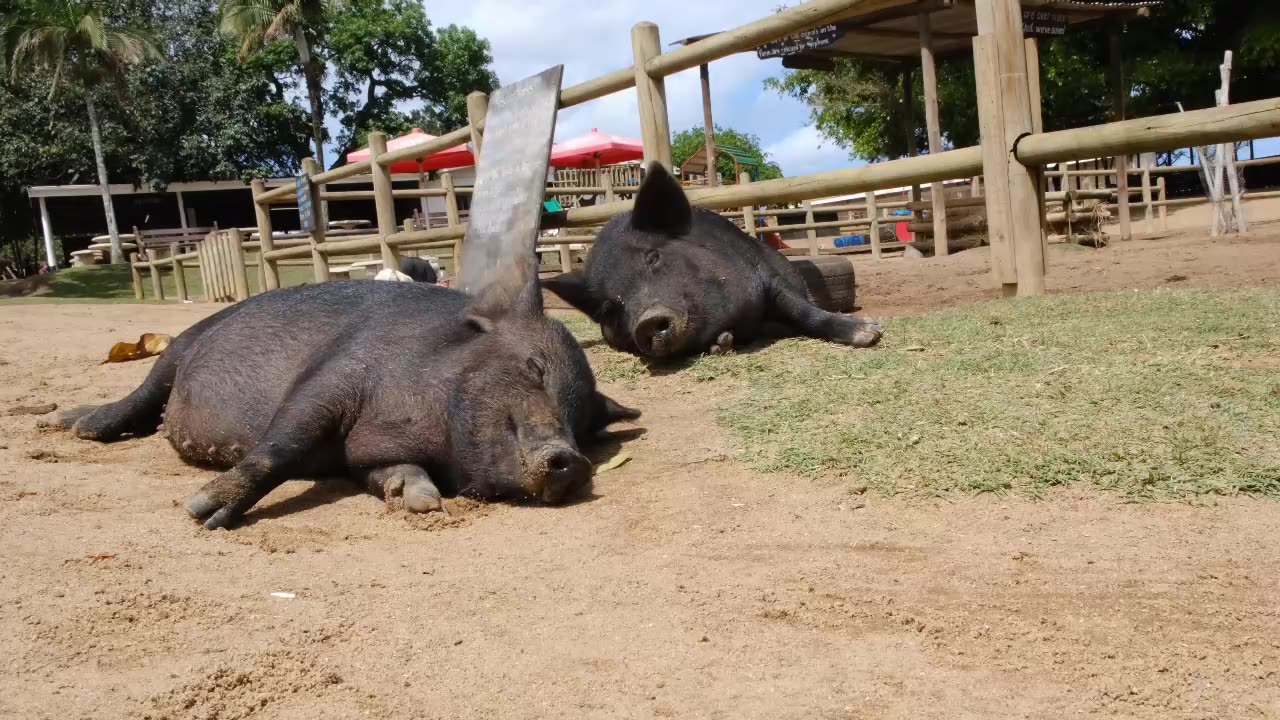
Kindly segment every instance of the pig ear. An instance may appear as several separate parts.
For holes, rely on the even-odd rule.
[[[649,166],[645,179],[637,193],[630,221],[631,227],[638,231],[660,233],[670,236],[682,236],[689,232],[692,222],[692,209],[679,182],[669,174],[662,164],[654,162]]]
[[[579,269],[541,281],[543,286],[568,303],[588,316],[594,317],[598,308],[599,304],[591,295],[584,273]]]
[[[596,392],[597,417],[600,421],[598,429],[602,429],[615,422],[638,419],[641,415],[641,411],[623,406],[602,393]]]
[[[507,318],[516,318],[525,319],[543,316],[543,307],[541,287],[535,278],[524,285],[513,298],[509,286],[498,284],[489,286],[469,303],[465,312],[465,321],[477,332],[491,332],[499,322]]]

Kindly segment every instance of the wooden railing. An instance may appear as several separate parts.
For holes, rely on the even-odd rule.
[[[799,203],[825,197],[986,176],[984,204],[991,226],[992,278],[1008,292],[1035,295],[1043,292],[1044,265],[1041,172],[1046,163],[1122,155],[1222,143],[1280,135],[1280,98],[1051,132],[1038,129],[1039,87],[1033,40],[1024,41],[1014,22],[1002,19],[1018,17],[1018,0],[976,0],[983,23],[974,45],[983,145],[796,177],[685,189],[695,206],[740,212],[752,233],[757,206]],[[441,189],[393,190],[389,170],[393,162],[418,159],[468,141],[482,154],[487,97],[477,93],[468,98],[468,125],[419,145],[388,152],[384,133],[369,133],[370,158],[323,172],[312,161],[303,164],[320,202],[373,198],[377,209],[377,226],[366,236],[332,240],[322,224],[301,243],[276,242],[268,209],[272,204],[293,202],[292,185],[269,189],[256,180],[253,190],[264,289],[280,286],[279,263],[293,259],[311,259],[316,282],[329,279],[328,264],[332,257],[374,251],[390,266],[407,247],[448,250],[456,257],[467,227],[456,220],[456,198],[465,191],[443,180]],[[881,6],[876,0],[811,0],[663,54],[657,26],[644,22],[632,27],[633,65],[567,88],[560,92],[561,109],[636,87],[646,162],[672,163],[664,78],[801,31]],[[561,224],[571,228],[593,227],[632,207],[629,199],[609,198],[609,181],[597,186],[552,186],[548,195],[602,194],[605,202],[567,210]],[[439,196],[455,199],[452,220],[441,228],[407,229],[398,224],[393,201],[398,197]],[[330,192],[327,183],[360,175],[370,175],[373,191]],[[543,238],[542,245],[570,244],[567,238]],[[805,232],[824,229],[806,215]],[[881,220],[876,213],[866,221],[869,226]]]

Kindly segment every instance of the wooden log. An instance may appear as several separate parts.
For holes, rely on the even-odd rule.
[[[712,116],[711,91],[709,72],[709,66],[706,62],[699,66],[701,86],[704,128],[704,144],[707,161],[707,185],[713,187],[719,185],[716,163],[717,157],[713,132],[714,128]]]
[[[249,298],[249,289],[245,252],[242,244],[243,240],[241,232],[238,228],[232,228],[228,231],[229,237],[229,254],[236,301],[242,301]]]
[[[875,192],[870,190],[865,193],[865,207],[867,218],[869,222],[870,243],[873,259],[878,260],[882,259],[882,251],[880,233],[880,217]]]
[[[564,89],[560,92],[560,108],[567,108],[609,95],[633,87],[636,81],[634,67],[627,67]]]
[[[473,151],[477,161],[482,150],[483,134],[481,129],[487,115],[488,105],[488,94],[476,91],[469,94],[466,99],[466,107]]]
[[[387,139],[384,132],[371,132],[368,136],[370,158],[373,162],[372,172],[375,197],[378,233],[383,239],[379,245],[383,266],[392,269],[399,267],[399,259],[395,249],[385,242],[385,237],[396,234],[397,228],[389,165],[382,162],[382,156],[387,153]]]
[[[274,249],[274,239],[269,205],[263,204],[255,200],[254,207],[260,245],[264,253],[268,253]],[[278,269],[273,262],[267,261],[262,271],[264,282],[264,291],[275,289],[280,286]],[[264,180],[256,179],[251,182],[252,191],[255,198],[262,194],[265,187]],[[296,188],[290,188],[296,192]]]
[[[1263,138],[1280,135],[1280,97],[1250,102],[1103,124],[1089,127],[1049,132],[1023,137],[1015,148],[1015,155],[1022,164],[1031,165],[1088,158],[1100,154],[1136,153],[1166,150],[1170,148]]]
[[[317,248],[326,241],[327,223],[317,220],[314,230],[308,235],[313,271],[314,282],[319,283],[327,282],[330,278],[327,258]],[[314,186],[314,177],[320,173],[320,168],[314,158],[304,158],[303,163],[303,173],[311,178]]]
[[[978,35],[973,40],[975,79],[982,145],[984,196],[988,226],[988,241],[991,248],[991,262],[993,283],[1007,297],[1017,293],[1016,262],[1012,237],[1013,220],[1009,199],[1008,175],[1005,162],[1004,121],[999,85],[999,68],[994,40],[988,35]]]
[[[948,199],[946,209],[949,211],[957,209],[961,209],[985,206],[985,199],[980,196],[975,197]],[[930,203],[922,202],[907,202],[906,207],[914,212],[918,212],[926,210],[930,210]]]
[[[323,201],[373,200],[377,200],[375,191],[325,191],[316,193],[316,199]],[[419,191],[408,189],[394,191],[397,196],[408,197],[416,197],[423,194]]]
[[[669,172],[673,170],[664,76],[662,73],[646,73],[646,63],[661,54],[661,47],[658,27],[652,23],[642,22],[632,27],[632,43],[645,165],[658,162],[665,166]]]
[[[808,226],[806,230],[806,236],[809,247],[809,255],[814,256],[819,255],[819,247],[818,238],[816,230],[813,226],[814,222],[814,217],[809,199],[802,202],[805,213],[805,224]]]
[[[451,173],[446,172],[441,174],[441,183],[446,192],[446,230],[460,230],[458,203],[457,196]],[[461,235],[459,235],[453,247],[453,272],[456,278],[460,272],[462,259],[462,248]]]
[[[930,154],[935,154],[942,151],[937,90],[936,71],[932,41],[932,31],[929,11],[922,10],[918,16],[919,34],[921,54],[921,65],[927,134]],[[931,186],[931,208],[933,215],[933,224],[934,250],[935,256],[948,256],[947,203],[943,182],[934,182]]]
[[[613,188],[611,172],[607,171],[601,175],[601,181],[603,188],[603,192],[606,203],[612,203],[617,199]]]
[[[848,16],[855,9],[861,14],[903,4],[900,0],[810,0],[739,27],[718,33],[710,37],[649,59],[643,68],[650,77],[663,77],[741,52],[751,50],[763,44],[802,30],[830,23]]]
[[[371,153],[369,163],[385,170],[395,163],[405,160],[416,160],[472,140],[470,126],[464,126],[424,143],[411,145],[394,151],[375,153],[372,138],[369,145]],[[332,170],[319,176],[326,182],[341,178],[324,177],[335,171]],[[373,173],[376,182],[377,174],[372,166],[362,170]],[[383,136],[384,148],[386,139],[384,132]],[[350,173],[353,175],[361,173]]]
[[[135,252],[130,254],[130,266],[135,299],[140,300],[144,300],[144,295],[141,274],[137,264],[139,261],[139,254]]]
[[[987,224],[985,216],[972,216],[953,220],[950,225],[950,229],[960,233],[964,233],[973,230],[981,230],[986,228]],[[918,222],[908,224],[908,229],[918,234],[923,235],[932,236],[934,231],[933,223]]]
[[[744,230],[752,237],[758,237],[755,222],[755,214],[753,205],[748,204],[742,207],[744,226]],[[751,177],[749,173],[743,172],[738,175],[738,185],[746,185],[752,182]]]
[[[1028,94],[1031,111],[1031,125],[1033,133],[1043,133],[1043,119],[1040,80],[1040,64],[1037,37],[1024,38],[1024,52],[1026,59]],[[1041,231],[1042,257],[1048,258],[1048,227],[1046,219],[1047,207],[1048,179],[1043,175],[1044,167],[1037,167],[1039,191],[1037,197]]]
[[[1138,157],[1143,168],[1141,187],[1144,212],[1143,223],[1143,229],[1145,233],[1150,234],[1155,231],[1154,220],[1151,177],[1148,166],[1143,155]]]

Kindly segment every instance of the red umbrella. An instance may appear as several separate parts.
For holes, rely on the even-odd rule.
[[[627,161],[642,159],[644,155],[642,141],[602,133],[593,128],[590,132],[553,146],[551,156],[551,165],[558,167],[567,167],[590,168],[602,165],[609,165]]]
[[[427,156],[421,160],[421,170],[435,170],[471,166],[476,163],[468,142]],[[404,135],[388,140],[388,152],[415,145],[422,145],[437,137],[424,132],[414,127],[410,132]],[[392,164],[390,169],[393,174],[411,174],[419,171],[419,162],[414,160],[402,160]],[[369,159],[370,152],[367,147],[347,154],[347,162],[358,162]]]

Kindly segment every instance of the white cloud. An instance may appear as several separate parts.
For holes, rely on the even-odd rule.
[[[808,125],[794,131],[777,142],[766,145],[765,151],[778,163],[786,175],[791,176],[866,164],[864,162],[850,160],[847,152],[832,143],[821,135],[814,125]]]

